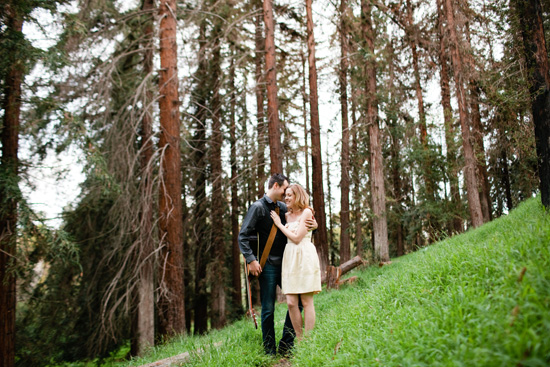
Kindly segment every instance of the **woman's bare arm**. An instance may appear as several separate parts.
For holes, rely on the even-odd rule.
[[[299,243],[304,237],[307,234],[308,230],[305,223],[307,218],[311,218],[312,214],[311,210],[306,208],[303,212],[300,218],[300,222],[299,223],[298,228],[295,232],[287,228],[281,223],[279,215],[275,211],[271,211],[270,215],[274,221],[275,225],[283,232],[288,239],[295,243]]]

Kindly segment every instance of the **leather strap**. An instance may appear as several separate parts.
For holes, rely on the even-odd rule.
[[[261,268],[263,269],[268,257],[275,238],[277,232],[277,228],[275,224],[273,224],[265,247],[261,257],[260,264]],[[279,214],[279,207],[277,206],[275,210],[277,214],[278,216]]]

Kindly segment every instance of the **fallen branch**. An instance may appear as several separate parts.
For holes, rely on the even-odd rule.
[[[340,280],[341,276],[350,271],[356,267],[363,264],[363,260],[358,255],[352,259],[339,266],[340,267],[328,266],[327,268],[325,280],[327,285],[327,289],[338,289],[340,285],[346,283],[350,283],[356,280],[358,277],[354,277],[344,280]]]

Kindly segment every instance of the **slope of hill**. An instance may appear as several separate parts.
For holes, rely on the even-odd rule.
[[[317,323],[314,332],[299,344],[289,362],[296,366],[550,366],[550,215],[545,213],[538,198],[528,200],[508,215],[476,229],[394,260],[391,265],[380,268],[369,268],[354,272],[360,279],[354,284],[338,291],[324,291],[316,297]],[[164,346],[155,348],[146,359],[134,360],[129,365],[139,365],[187,351],[205,350],[201,352],[192,352],[187,366],[269,366],[278,362],[262,354],[260,330],[255,330],[252,321],[242,320],[223,330],[213,332],[201,338],[190,337],[178,339]],[[276,317],[279,336],[286,306],[278,304]]]

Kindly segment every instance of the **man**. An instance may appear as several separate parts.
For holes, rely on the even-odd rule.
[[[285,214],[287,210],[286,205],[282,202],[286,189],[289,185],[289,179],[280,173],[272,175],[268,182],[268,190],[264,196],[251,205],[244,219],[238,240],[241,252],[249,265],[250,273],[254,276],[259,276],[260,292],[262,310],[261,317],[263,344],[266,354],[275,355],[277,351],[275,341],[274,318],[274,311],[276,299],[276,287],[281,285],[281,267],[283,254],[287,241],[286,236],[278,229],[266,262],[262,269],[259,262],[268,239],[273,223],[269,211],[279,209],[279,215],[283,224],[286,223]],[[288,312],[287,313],[282,338],[279,344],[279,354],[287,355],[294,343],[295,333]],[[305,222],[309,230],[317,229],[317,222],[313,218]]]

